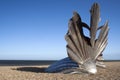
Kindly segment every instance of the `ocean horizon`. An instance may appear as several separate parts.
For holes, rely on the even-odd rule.
[[[49,65],[59,60],[0,60],[0,66],[32,66],[36,65],[34,66],[39,65]],[[104,62],[119,62],[120,60],[104,60]]]
[[[58,60],[0,60],[0,66],[28,66],[41,65],[49,65],[57,61]]]

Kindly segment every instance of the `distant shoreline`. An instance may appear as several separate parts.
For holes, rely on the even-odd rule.
[[[104,60],[104,62],[120,62],[120,60]]]
[[[58,60],[0,60],[0,66],[26,66],[39,65],[49,65],[57,61]]]
[[[27,66],[40,65],[49,65],[59,60],[0,60],[0,66]],[[120,60],[104,60],[104,62],[120,62]]]

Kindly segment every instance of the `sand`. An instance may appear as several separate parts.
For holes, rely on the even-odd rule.
[[[97,74],[93,75],[89,74],[70,74],[54,73],[46,73],[45,74],[44,69],[49,66],[45,65],[41,66],[0,66],[0,80],[120,80],[120,62],[105,62],[105,63],[107,66],[107,68],[105,69],[98,68],[98,70]]]

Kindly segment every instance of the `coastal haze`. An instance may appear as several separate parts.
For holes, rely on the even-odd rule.
[[[94,2],[98,2],[100,6],[101,16],[101,21],[99,25],[103,25],[107,19],[109,22],[109,27],[110,29],[108,37],[108,43],[107,47],[103,53],[103,57],[107,60],[120,60],[120,51],[119,47],[120,43],[119,44],[120,38],[119,36],[120,32],[119,22],[120,20],[120,8],[119,10],[120,4],[119,6],[120,1],[118,0],[104,0],[106,1],[98,0],[85,0],[87,1],[79,0],[51,0],[0,0],[0,60],[58,60],[67,57],[66,44],[64,37],[68,29],[68,22],[71,17],[72,17],[73,13],[73,11],[77,11],[80,15],[82,19],[83,22],[85,22],[90,25],[90,13],[89,11],[91,6]],[[85,34],[89,36],[88,32]]]

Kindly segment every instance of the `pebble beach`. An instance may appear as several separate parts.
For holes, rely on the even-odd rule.
[[[83,73],[81,74],[70,74],[54,73],[46,73],[45,74],[44,69],[48,67],[50,65],[45,65],[29,66],[0,66],[0,80],[120,80],[120,61],[116,61],[118,62],[105,62],[106,66],[107,66],[106,69],[98,68],[97,67],[98,71],[95,75]]]

